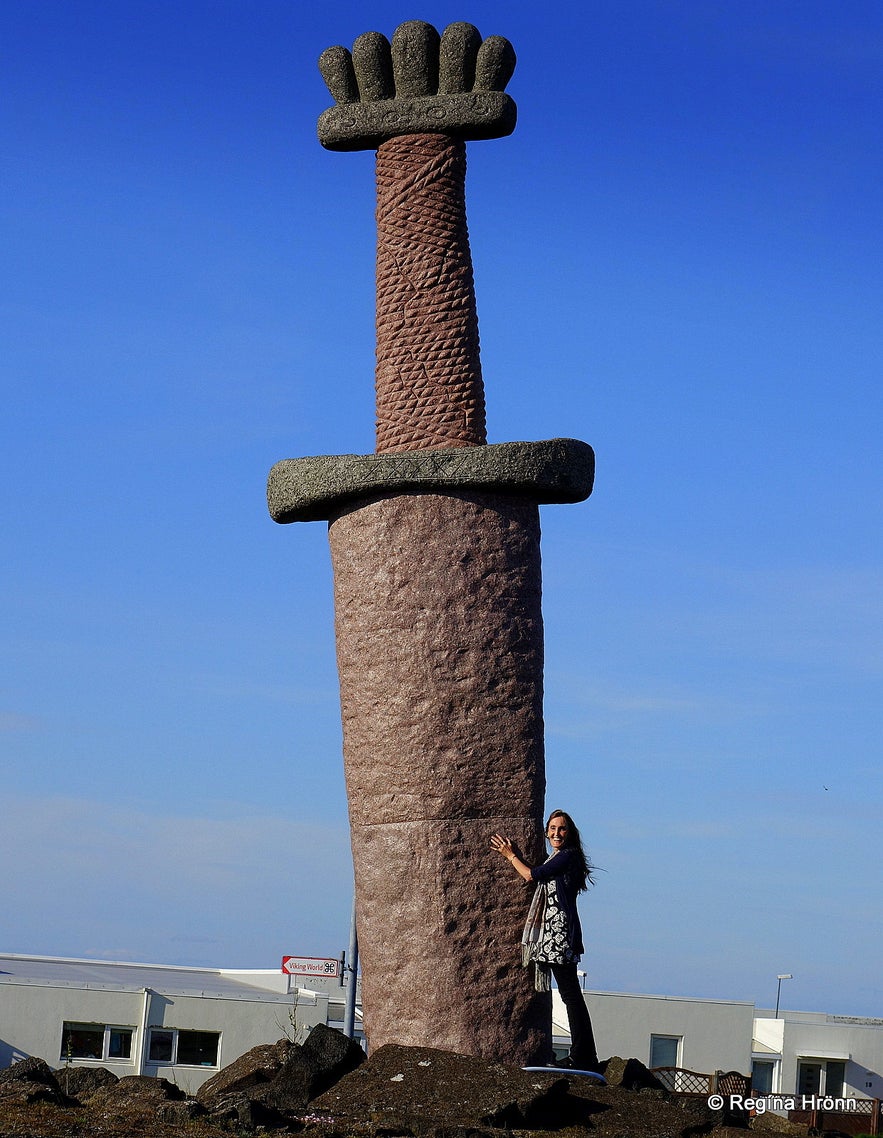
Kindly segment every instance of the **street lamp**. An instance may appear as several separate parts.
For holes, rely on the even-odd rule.
[[[781,981],[794,978],[792,974],[777,974],[777,993],[775,1014],[775,1018],[778,1018],[781,986]]]

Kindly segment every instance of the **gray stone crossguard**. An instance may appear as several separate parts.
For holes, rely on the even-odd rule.
[[[530,891],[487,852],[493,831],[512,834],[530,860],[541,858],[544,777],[539,502],[579,502],[591,494],[595,458],[588,444],[570,439],[488,445],[472,271],[465,212],[465,141],[507,136],[515,126],[515,104],[504,91],[515,65],[514,51],[502,36],[483,39],[471,24],[453,23],[440,35],[428,23],[401,24],[390,41],[374,31],[323,53],[319,66],[336,103],[319,118],[319,139],[329,150],[377,150],[377,441],[374,455],[325,456],[281,461],[271,471],[267,492],[271,515],[279,522],[328,519],[334,576],[335,626],[363,984],[364,1026],[372,1049],[388,1042],[432,1046],[519,1063],[547,1059],[550,1049],[548,996],[534,993],[529,974],[520,967],[519,940]]]

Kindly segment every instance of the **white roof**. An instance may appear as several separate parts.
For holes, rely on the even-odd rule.
[[[14,954],[0,955],[0,984],[17,984],[114,991],[143,991],[146,987],[160,994],[183,996],[201,996],[261,1002],[289,1002],[287,978],[278,970],[231,970],[20,955]]]

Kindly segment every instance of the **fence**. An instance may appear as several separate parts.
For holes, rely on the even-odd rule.
[[[826,1098],[793,1094],[752,1094],[750,1077],[734,1072],[701,1073],[678,1067],[657,1067],[650,1070],[666,1090],[688,1102],[705,1099],[716,1093],[728,1101],[730,1095],[766,1100],[769,1110],[787,1114],[789,1121],[808,1124],[811,1132],[836,1131],[850,1135],[867,1134],[875,1136],[883,1134],[883,1111],[880,1100],[851,1097]],[[800,1104],[811,1098],[812,1105],[802,1109]]]
[[[717,1094],[727,1097],[731,1095],[750,1096],[751,1077],[733,1071],[727,1072],[717,1071],[711,1074],[701,1073],[678,1067],[657,1067],[650,1069],[666,1090],[677,1095],[689,1095],[706,1098],[710,1095]]]
[[[855,1135],[860,1134],[881,1135],[881,1100],[846,1097],[840,1098],[815,1098],[813,1109],[788,1109],[788,1121],[807,1123],[812,1131],[828,1131],[835,1130],[844,1134]],[[802,1101],[803,1096],[792,1096],[798,1104]],[[770,1097],[782,1099],[782,1095]],[[831,1108],[827,1109],[829,1103]]]

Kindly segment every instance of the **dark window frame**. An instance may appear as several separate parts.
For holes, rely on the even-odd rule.
[[[204,1029],[184,1029],[153,1026],[148,1029],[148,1041],[147,1062],[156,1065],[193,1067],[198,1068],[219,1068],[221,1032]],[[158,1056],[162,1045],[162,1058]]]
[[[132,1054],[132,1045],[136,1030],[134,1026],[80,1021],[63,1021],[60,1051],[60,1061],[82,1061],[103,1062],[108,1061],[131,1062]],[[120,1041],[128,1036],[128,1052],[116,1054],[112,1045],[115,1036]],[[91,1049],[78,1042],[90,1036],[94,1038]]]

